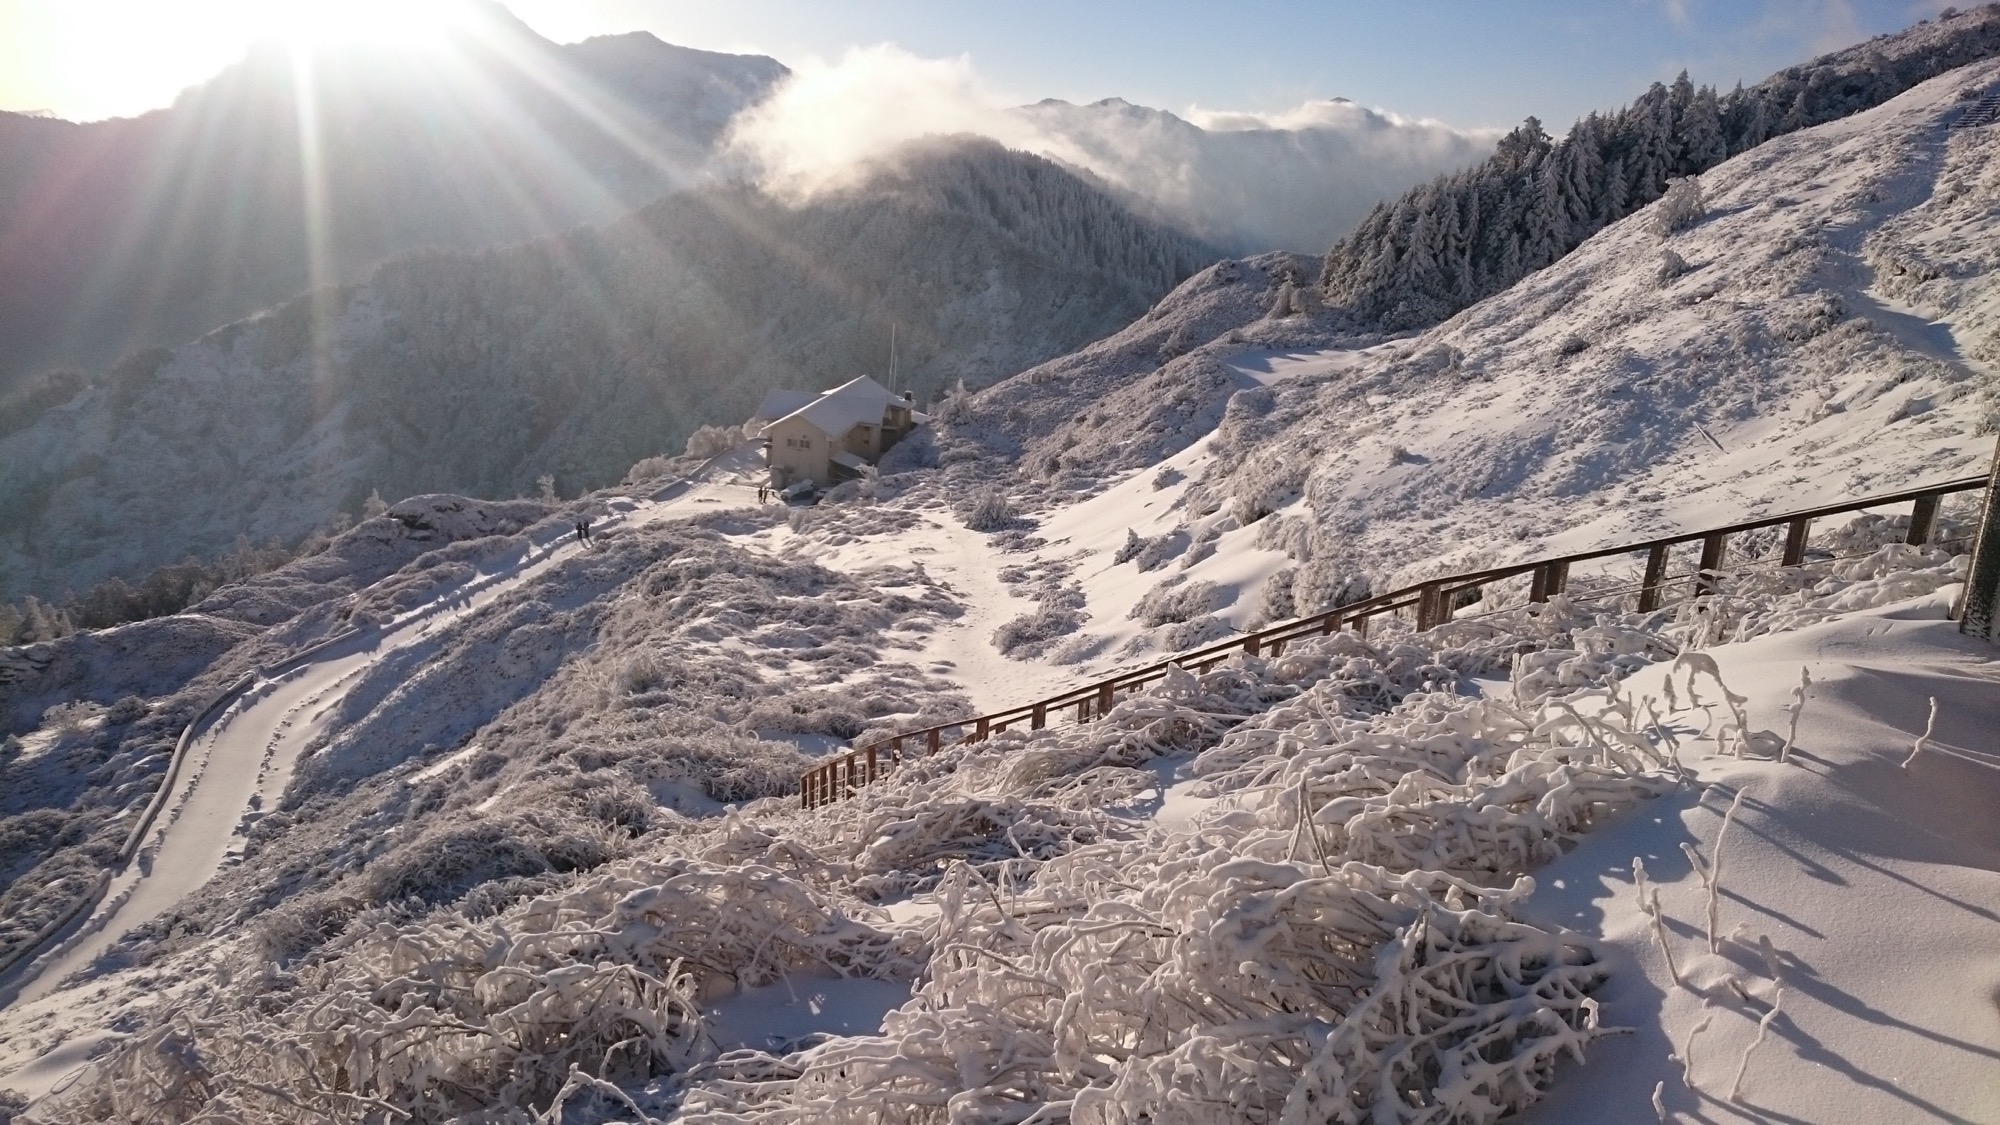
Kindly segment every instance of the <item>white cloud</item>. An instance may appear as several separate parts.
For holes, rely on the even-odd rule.
[[[931,59],[887,44],[850,50],[835,62],[808,58],[768,101],[739,116],[732,128],[730,150],[755,168],[769,187],[797,196],[846,185],[865,164],[926,135],[972,133],[1089,170],[1145,207],[1234,253],[1274,248],[1322,251],[1380,200],[1442,171],[1483,159],[1498,134],[1408,119],[1341,100],[1316,101],[1277,114],[1191,109],[1186,118],[1113,100],[1084,107],[1054,101],[1016,107],[981,78],[968,57]]]

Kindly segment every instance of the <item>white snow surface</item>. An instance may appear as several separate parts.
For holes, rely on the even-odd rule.
[[[1698,677],[1704,707],[1690,707],[1685,671],[1658,665],[1629,679],[1629,691],[1661,697],[1667,676],[1682,680],[1679,708],[1660,708],[1685,739],[1693,783],[1585,838],[1573,852],[1537,872],[1539,888],[1523,917],[1603,935],[1614,974],[1599,995],[1607,1023],[1635,1028],[1634,1035],[1606,1040],[1525,1119],[1542,1124],[1651,1120],[1650,1093],[1664,1082],[1664,1104],[1677,1121],[2000,1121],[1993,1078],[2000,1053],[2000,955],[1994,943],[2000,898],[2000,849],[1990,828],[2000,816],[2000,665],[1993,647],[1962,637],[1946,616],[1952,590],[1711,651],[1728,689],[1746,698],[1750,727],[1786,735],[1801,671],[1810,676],[1790,764],[1718,754],[1703,734],[1727,708],[1711,678]],[[1719,950],[1707,944],[1707,895],[1682,846],[1712,863],[1724,814],[1739,791],[1744,799],[1724,845]],[[1657,889],[1681,983],[1676,985],[1632,883],[1636,857]],[[1934,701],[1938,719],[1928,745],[1904,768]],[[1781,1009],[1762,1044],[1751,1046],[1774,1001]],[[1731,1098],[1746,1050],[1751,1058],[1737,1098]]]
[[[1173,679],[1095,724],[1022,732],[905,765],[855,799],[803,814],[790,799],[701,806],[645,848],[474,910],[370,916],[281,980],[233,925],[141,965],[96,956],[208,880],[362,674],[421,658],[450,621],[528,580],[570,547],[546,541],[251,694],[201,740],[203,762],[118,892],[0,1016],[0,1086],[38,1095],[76,1074],[50,1120],[146,1109],[134,1091],[222,1087],[247,1121],[290,1112],[238,1078],[321,1098],[319,1061],[334,1059],[381,1097],[451,1113],[543,1112],[587,1086],[566,1067],[603,1065],[625,1120],[918,1121],[954,1095],[971,1122],[1046,1103],[1081,1121],[1213,1122],[1230,1112],[1306,1121],[1338,1100],[1361,1120],[1398,1121],[1393,1060],[1419,1057],[1464,1079],[1430,1091],[1452,1120],[1615,1121],[1675,1121],[1996,1120],[2000,960],[1995,958],[2000,662],[1945,621],[1964,555],[1899,546],[1892,520],[1821,527],[1825,561],[1801,584],[1770,579],[1733,600],[1641,618],[1558,599],[1413,637],[1394,623]],[[740,450],[685,486],[602,502],[608,539],[644,522],[707,519],[737,549],[850,575],[896,610],[877,643],[986,709],[1018,704],[1372,585],[1703,527],[1982,471],[1990,460],[2000,231],[2000,130],[1945,134],[1962,91],[2000,81],[1996,62],[1945,76],[1865,115],[1774,141],[1705,175],[1710,218],[1666,241],[1693,269],[1662,282],[1646,215],[1608,229],[1565,260],[1413,341],[1338,340],[1308,317],[1262,313],[1297,263],[1283,255],[1209,271],[1122,334],[941,412],[937,469],[779,520],[752,503],[753,457]],[[713,629],[703,650],[779,670],[791,640]],[[1463,1017],[1496,1037],[1490,1058],[1441,1036],[1398,1040],[1400,1022]],[[964,526],[973,488],[1003,492],[1031,513],[994,535]],[[427,1035],[399,1014],[413,972],[458,1037]],[[485,754],[479,738],[407,775],[413,786],[467,776]],[[875,733],[941,718],[912,697],[868,719]],[[1635,856],[1660,894],[1658,926],[1634,894]],[[531,1001],[552,1035],[529,1045],[513,1022]],[[1463,996],[1425,976],[1464,957]],[[380,1053],[349,1056],[359,1027]]]

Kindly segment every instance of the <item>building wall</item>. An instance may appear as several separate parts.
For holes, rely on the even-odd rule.
[[[846,436],[842,444],[846,450],[872,463],[878,459],[882,451],[880,439],[880,427],[864,424],[853,427]]]
[[[769,440],[767,462],[771,472],[771,483],[778,487],[784,487],[802,479],[810,479],[823,483],[830,479],[828,458],[836,449],[824,433],[802,419],[772,425],[766,435]]]

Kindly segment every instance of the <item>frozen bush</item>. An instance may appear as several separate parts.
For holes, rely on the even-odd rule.
[[[673,470],[674,461],[664,456],[651,456],[634,463],[625,475],[622,483],[628,486],[636,486],[668,476]]]
[[[149,709],[145,700],[133,695],[126,695],[112,704],[105,714],[106,721],[113,726],[126,726],[146,716]]]
[[[1014,507],[1004,494],[992,489],[986,489],[976,495],[964,515],[965,526],[974,531],[995,532],[1009,529],[1017,519]]]
[[[1706,214],[1706,205],[1699,176],[1688,176],[1671,180],[1663,197],[1655,204],[1651,218],[1652,228],[1659,237],[1664,238],[1699,224]]]
[[[1670,248],[1662,248],[1656,274],[1657,279],[1662,285],[1689,272],[1692,267],[1682,256]]]
[[[1230,636],[1235,632],[1235,628],[1219,618],[1208,614],[1185,621],[1170,623],[1163,630],[1161,636],[1161,647],[1168,651],[1183,651],[1201,647]]]
[[[1114,563],[1134,562],[1141,572],[1155,570],[1187,550],[1192,539],[1186,530],[1177,528],[1162,535],[1153,537],[1141,537],[1129,529],[1127,539],[1114,556]]]
[[[1058,606],[1045,606],[1032,613],[1019,616],[1001,625],[992,636],[992,644],[1003,654],[1014,659],[1032,659],[1038,657],[1053,644],[1074,633],[1083,623],[1085,617],[1074,609]]]
[[[1263,622],[1275,622],[1287,620],[1300,615],[1293,595],[1293,586],[1298,574],[1297,567],[1285,567],[1271,574],[1260,587],[1256,619]]]
[[[1180,575],[1153,588],[1130,610],[1130,616],[1149,627],[1187,621],[1223,608],[1228,604],[1228,593],[1214,583],[1206,581],[1188,583],[1180,581]]]
[[[741,427],[734,426],[702,425],[692,432],[687,440],[685,451],[686,455],[706,460],[731,451],[743,440]]]

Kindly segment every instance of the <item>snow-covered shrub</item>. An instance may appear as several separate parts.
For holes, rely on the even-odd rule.
[[[1162,465],[1151,479],[1151,485],[1154,490],[1160,490],[1176,484],[1185,479],[1185,474],[1171,465]]]
[[[966,509],[963,517],[965,526],[974,531],[995,532],[1006,530],[1012,527],[1017,517],[1013,505],[1003,493],[993,489],[986,489],[977,494]]]
[[[688,436],[685,449],[686,456],[708,459],[732,451],[742,440],[742,429],[736,426],[701,425]]]
[[[1655,275],[1657,280],[1663,285],[1689,272],[1692,268],[1685,258],[1670,248],[1661,248],[1659,262]]]
[[[991,639],[992,643],[1002,654],[1015,659],[1034,659],[1055,643],[1073,634],[1084,622],[1084,615],[1071,608],[1045,606],[1033,612],[1013,618],[996,629]]]
[[[1104,636],[1085,632],[1076,632],[1053,647],[1048,653],[1046,659],[1049,664],[1066,665],[1081,663],[1093,658],[1102,652],[1108,642]]]
[[[135,695],[126,695],[114,702],[105,712],[105,722],[115,726],[123,726],[128,725],[145,716],[150,710],[145,700]]]
[[[1296,567],[1286,567],[1274,572],[1264,581],[1259,590],[1255,619],[1261,622],[1274,622],[1287,620],[1300,615],[1292,591],[1298,572]]]
[[[673,460],[664,456],[652,456],[640,460],[632,465],[623,478],[623,485],[636,486],[661,479],[671,474],[674,466]]]
[[[65,736],[74,735],[87,729],[106,715],[106,707],[82,699],[52,706],[45,711],[42,717],[42,724]]]
[[[1185,582],[1177,576],[1156,586],[1136,603],[1128,615],[1149,627],[1187,621],[1223,608],[1228,604],[1228,593],[1209,581]]]
[[[1183,651],[1204,646],[1232,635],[1236,630],[1224,620],[1211,615],[1204,615],[1186,620],[1167,624],[1160,634],[1160,646],[1167,651]]]
[[[1706,215],[1706,205],[1699,176],[1687,176],[1670,180],[1665,193],[1654,205],[1651,220],[1653,232],[1663,239],[1673,234],[1699,224]]]

